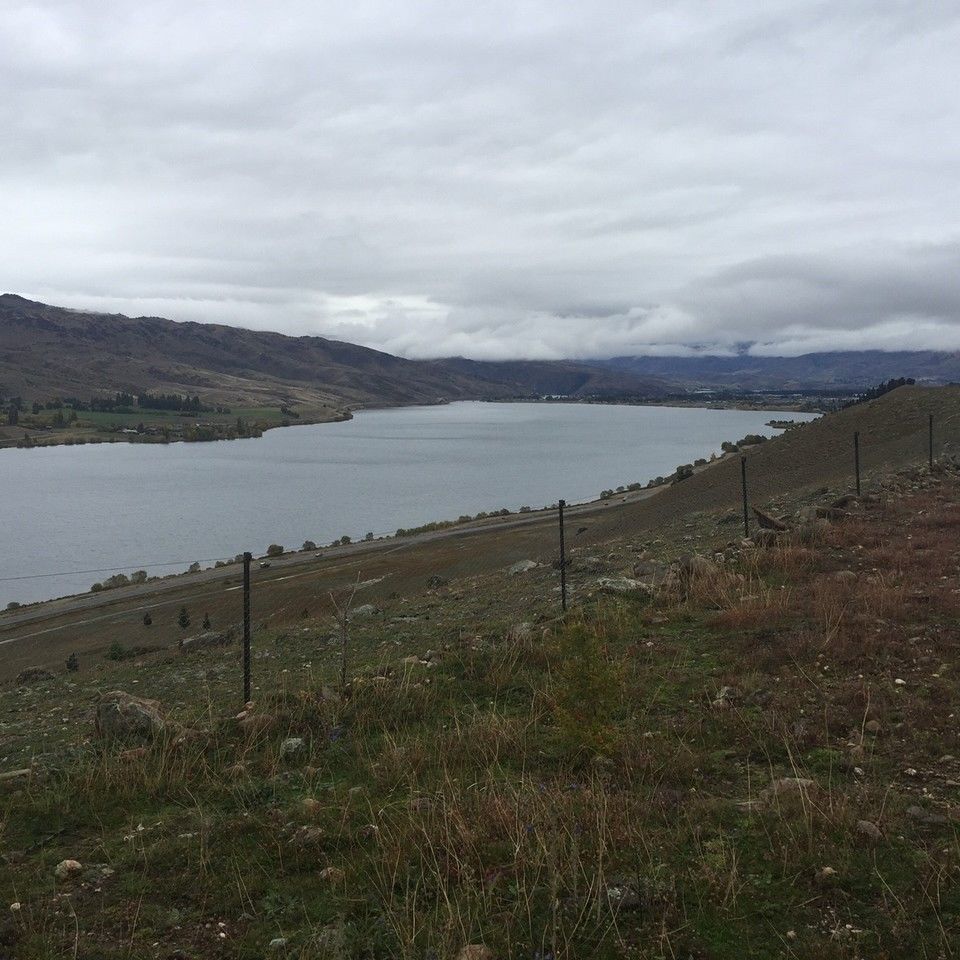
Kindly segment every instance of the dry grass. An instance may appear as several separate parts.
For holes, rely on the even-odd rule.
[[[463,629],[460,599],[431,606],[430,633],[401,646],[371,627],[350,637],[351,678],[343,697],[338,688],[340,648],[301,631],[262,638],[261,689],[246,727],[235,719],[234,692],[215,683],[222,650],[199,656],[189,677],[207,676],[205,701],[179,710],[181,727],[141,750],[107,749],[81,735],[2,804],[2,884],[21,905],[0,930],[9,957],[262,957],[273,937],[288,938],[284,956],[453,958],[466,943],[487,943],[500,958],[649,957],[952,957],[960,925],[960,851],[954,826],[960,747],[955,720],[958,709],[955,532],[959,519],[952,482],[878,505],[806,542],[744,552],[652,602],[598,596],[561,620],[522,629],[490,621],[479,634]],[[148,693],[175,690],[184,660],[158,658],[110,667]],[[53,717],[65,688],[25,696],[12,716]],[[85,876],[70,887],[52,880],[53,866],[68,855],[84,862]],[[875,823],[881,839],[867,839],[859,822]]]

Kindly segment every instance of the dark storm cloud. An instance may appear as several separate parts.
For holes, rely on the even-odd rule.
[[[958,280],[960,115],[955,95],[960,3],[879,1],[737,3],[455,3],[160,2],[12,0],[0,21],[0,217],[0,288],[72,306],[332,335],[411,355],[595,356],[755,341],[766,352],[857,346],[960,348]]]

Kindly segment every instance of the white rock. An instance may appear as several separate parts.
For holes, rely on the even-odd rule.
[[[59,880],[64,880],[72,878],[78,875],[82,870],[82,866],[80,862],[72,859],[64,859],[58,863],[54,871],[55,877]]]

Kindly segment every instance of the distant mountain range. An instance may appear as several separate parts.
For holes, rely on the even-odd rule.
[[[462,399],[507,399],[555,395],[582,398],[629,398],[657,400],[703,388],[768,391],[861,389],[894,377],[913,377],[919,382],[960,382],[960,354],[932,352],[834,352],[792,357],[757,357],[744,352],[735,357],[625,357],[592,361],[478,361],[461,358],[416,361],[328,338],[288,336],[221,325],[176,322],[160,318],[91,313],[51,306],[6,293],[0,296],[0,394],[41,400],[143,390],[201,395],[206,402],[242,405],[319,404],[346,407],[424,403]]]
[[[927,351],[905,352],[886,352],[877,350],[824,352],[788,357],[751,355],[744,350],[736,356],[715,356],[703,355],[676,357],[644,356],[618,357],[596,363],[601,369],[630,373],[640,377],[655,377],[689,388],[708,388],[738,390],[768,390],[775,391],[808,390],[863,389],[894,378],[906,377],[932,384],[960,382],[960,353]]]

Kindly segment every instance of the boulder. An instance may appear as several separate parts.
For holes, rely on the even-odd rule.
[[[510,566],[506,571],[509,576],[516,576],[527,572],[535,568],[539,565],[534,561],[528,559],[519,561]]]
[[[59,862],[55,868],[54,873],[57,880],[64,881],[77,878],[81,873],[83,869],[81,863],[73,859],[64,859]]]
[[[161,710],[161,705],[158,701],[136,697],[121,691],[113,691],[102,695],[96,707],[95,724],[97,736],[106,741],[135,742],[145,743],[152,740],[164,730],[165,722]]]
[[[882,838],[882,833],[879,827],[875,823],[865,820],[859,820],[856,825],[856,833],[871,842],[879,842]]]
[[[756,507],[752,507],[753,513],[761,529],[776,531],[785,531],[789,529],[787,523],[768,514]]]
[[[649,585],[641,581],[626,577],[618,577],[610,576],[608,577],[600,577],[596,582],[597,589],[606,592],[625,594],[650,591]]]

